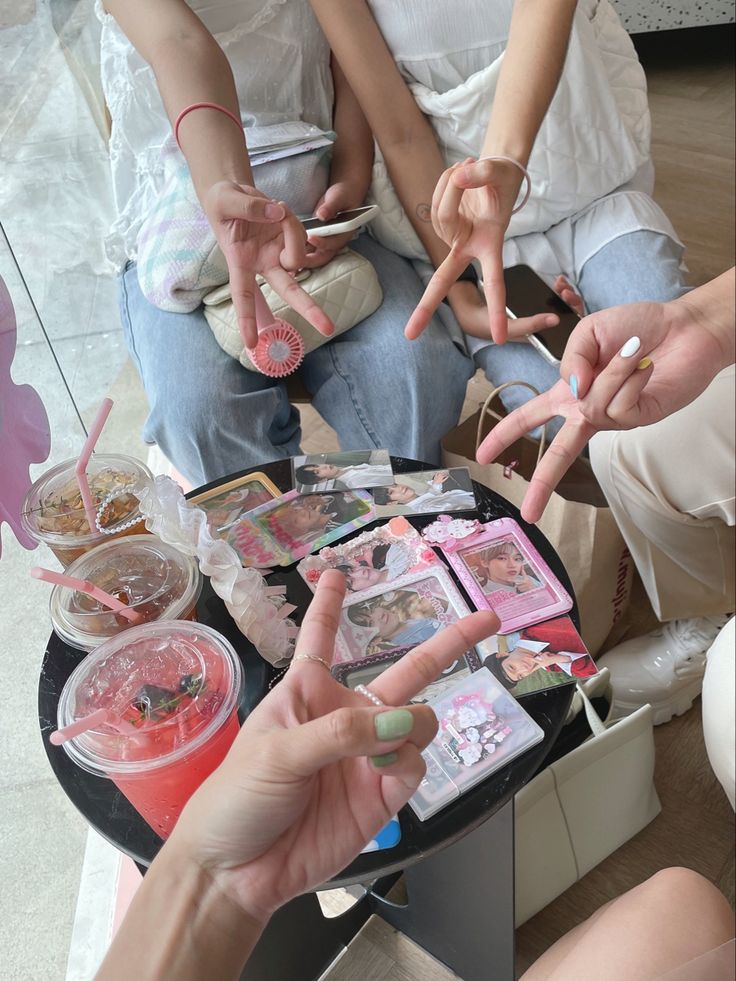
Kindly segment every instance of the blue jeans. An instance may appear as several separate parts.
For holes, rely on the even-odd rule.
[[[285,383],[245,369],[219,347],[200,309],[188,314],[167,313],[151,305],[140,292],[135,265],[129,264],[121,279],[121,312],[126,342],[143,381],[151,410],[142,432],[146,442],[157,443],[179,471],[196,486],[232,472],[300,453],[301,431],[298,411],[289,403]],[[372,262],[384,290],[384,301],[376,312],[345,333],[306,356],[300,373],[318,412],[337,431],[341,449],[386,448],[393,454],[439,464],[439,440],[458,422],[468,380],[474,371],[472,361],[454,345],[438,317],[434,319],[419,341],[409,342],[403,337],[404,326],[422,294],[422,283],[408,262],[364,235],[350,246]]]
[[[681,248],[666,235],[645,230],[620,236],[602,248],[585,263],[578,278],[578,290],[589,313],[617,305],[642,301],[666,301],[677,298],[687,291],[680,268]],[[528,343],[507,343],[501,346],[491,345],[475,353],[474,360],[494,386],[516,379],[527,381],[541,392],[549,389],[559,378],[559,368],[546,360]],[[519,387],[505,390],[501,398],[509,413],[533,397],[528,390]],[[547,435],[550,440],[559,430],[565,420],[558,417],[547,423]]]

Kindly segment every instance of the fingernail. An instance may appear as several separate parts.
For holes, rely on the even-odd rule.
[[[384,741],[390,741],[405,737],[411,732],[414,722],[413,714],[408,709],[397,709],[375,715],[374,722],[377,739]]]
[[[571,374],[569,381],[569,386],[574,399],[578,400],[578,380],[575,374]]]
[[[280,220],[285,217],[285,213],[284,209],[281,205],[270,203],[265,206],[265,216],[270,219],[275,220]]]
[[[653,363],[651,358],[649,356],[645,356],[645,357],[641,359],[637,366],[637,370],[641,371],[647,369]]]
[[[628,358],[634,355],[639,350],[641,345],[640,338],[637,336],[633,336],[625,343],[620,351],[620,356],[623,358]]]
[[[550,327],[558,324],[559,318],[555,315],[549,315],[545,317],[545,325]]]
[[[385,754],[371,757],[371,762],[378,768],[390,766],[398,760],[398,755],[395,751]]]

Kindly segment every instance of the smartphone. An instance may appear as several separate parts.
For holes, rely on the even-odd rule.
[[[325,220],[314,217],[301,220],[304,227],[311,237],[325,237],[355,230],[373,219],[378,214],[378,205],[371,205],[365,207],[339,212],[332,218]]]
[[[559,364],[561,360],[570,335],[580,319],[575,311],[569,306],[527,265],[515,265],[504,270],[507,311],[508,315],[513,318],[526,317],[541,313],[555,313],[559,318],[559,324],[544,331],[530,335],[529,340],[550,363]]]

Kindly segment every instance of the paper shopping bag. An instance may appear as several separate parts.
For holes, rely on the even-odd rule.
[[[594,656],[600,651],[610,632],[622,619],[628,607],[631,592],[633,562],[589,462],[580,456],[567,472],[552,495],[538,526],[556,550],[570,577],[578,602],[582,636],[588,649]],[[526,436],[516,441],[491,465],[480,465],[475,460],[476,448],[506,412],[497,396],[505,385],[493,390],[480,410],[448,434],[442,441],[442,463],[447,467],[467,466],[474,478],[520,509],[530,480],[541,454],[539,442]],[[511,382],[506,385],[519,384],[536,391],[525,382]]]

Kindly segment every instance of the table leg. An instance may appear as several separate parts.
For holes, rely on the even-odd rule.
[[[405,908],[394,908],[374,899],[374,912],[419,945],[466,981],[511,981],[514,977],[514,816],[512,800],[479,828],[453,845],[405,870],[408,904]]]

